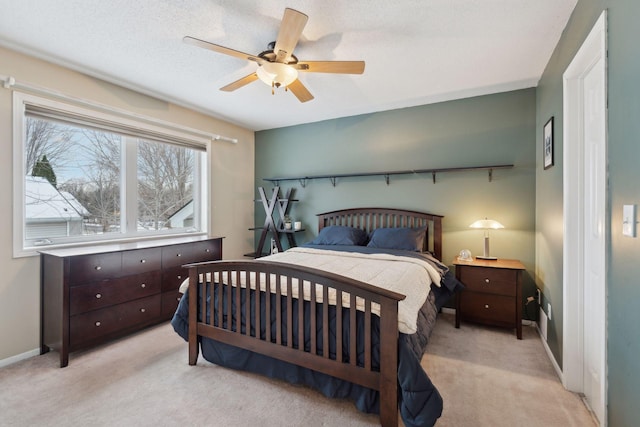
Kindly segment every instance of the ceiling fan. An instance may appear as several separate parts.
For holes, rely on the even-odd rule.
[[[279,88],[290,89],[300,102],[306,102],[314,98],[313,96],[298,78],[298,72],[334,73],[343,74],[363,74],[365,65],[365,61],[300,61],[293,53],[308,19],[307,15],[286,7],[276,41],[269,43],[268,50],[264,51],[257,55],[252,55],[219,45],[188,36],[183,37],[184,42],[220,53],[247,60],[257,63],[258,67],[256,71],[221,88],[222,91],[231,92],[259,79],[272,87],[272,95]]]

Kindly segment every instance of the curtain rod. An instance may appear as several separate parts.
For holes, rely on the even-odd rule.
[[[3,88],[11,90],[19,90],[29,92],[33,94],[50,96],[65,101],[102,110],[106,112],[140,120],[153,124],[176,129],[201,137],[207,138],[213,141],[224,141],[237,144],[239,139],[217,134],[209,133],[188,127],[148,117],[87,100],[70,96],[57,91],[29,83],[16,81],[15,77],[0,74],[0,78]]]

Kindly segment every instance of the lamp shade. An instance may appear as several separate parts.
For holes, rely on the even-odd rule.
[[[489,229],[501,229],[505,227],[497,221],[485,218],[474,222],[469,226],[470,228],[481,229],[485,229],[484,236],[484,251],[482,256],[478,256],[475,258],[490,260],[496,260],[497,258],[490,255],[489,246]]]
[[[499,222],[494,220],[490,220],[485,218],[485,219],[475,221],[469,226],[470,228],[485,229],[501,229],[505,227],[500,223]]]
[[[257,68],[256,73],[260,80],[266,84],[273,87],[286,87],[298,78],[298,71],[292,67],[286,64],[274,62],[265,62]]]

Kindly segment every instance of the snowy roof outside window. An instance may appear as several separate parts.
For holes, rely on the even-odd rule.
[[[194,208],[193,200],[191,200],[183,206],[173,214],[169,216],[168,220],[172,227],[184,227],[185,221],[189,220],[189,219],[193,220]]]
[[[47,220],[59,220],[63,221],[80,220],[85,216],[89,215],[88,210],[69,193],[63,191],[59,191],[49,183],[47,179],[41,177],[25,176],[25,217],[27,222]]]

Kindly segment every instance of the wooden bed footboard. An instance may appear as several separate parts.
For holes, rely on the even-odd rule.
[[[189,364],[193,365],[197,363],[199,337],[206,337],[333,376],[380,392],[380,418],[382,426],[396,426],[398,422],[397,364],[398,360],[398,302],[406,296],[328,272],[289,264],[254,261],[217,261],[189,265]],[[372,368],[372,310],[379,307],[380,319],[379,371]],[[349,325],[348,349],[343,349],[342,334],[329,334],[329,298],[335,294],[336,331],[341,331],[343,325]],[[303,294],[310,310],[308,336],[304,327],[304,309],[293,310],[294,300]],[[268,295],[275,295],[275,307],[271,307],[273,298],[264,298],[265,305],[250,303],[251,293],[248,289],[262,290]],[[364,328],[359,332],[356,326],[356,305],[364,308]],[[356,355],[356,344],[359,338],[364,341],[364,361],[359,365]],[[275,313],[275,332],[270,325],[270,320],[263,320],[264,336],[261,336],[261,318],[269,319]],[[334,339],[335,359],[329,356],[330,339]],[[287,325],[298,325],[298,337],[293,336],[293,327],[282,327],[283,323]],[[207,289],[214,304],[206,305]],[[207,308],[208,313],[198,313],[198,307]],[[343,316],[343,307],[349,307],[348,316]],[[346,363],[342,361],[345,353],[351,355]],[[305,338],[311,344],[305,350]],[[210,286],[207,282],[227,285]],[[244,297],[245,306],[231,301],[241,302]],[[246,323],[245,328],[241,326],[243,316]],[[356,334],[363,333],[363,338]]]

